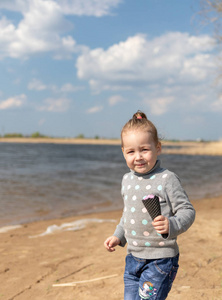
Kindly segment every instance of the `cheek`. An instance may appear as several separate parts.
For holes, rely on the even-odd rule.
[[[152,161],[156,160],[156,156],[150,153],[150,154],[146,156],[148,157],[146,157],[148,161]]]
[[[131,165],[133,162],[133,158],[131,157],[127,157],[125,158],[126,160],[127,165]]]

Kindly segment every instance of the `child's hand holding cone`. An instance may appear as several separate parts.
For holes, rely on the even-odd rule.
[[[168,218],[162,215],[161,214],[161,210],[160,206],[159,199],[157,196],[151,195],[147,195],[142,201],[147,210],[151,217],[153,221],[152,224],[157,232],[158,233],[162,235],[165,239],[167,237],[169,230],[169,222]]]
[[[169,222],[168,218],[162,215],[157,216],[153,221],[152,224],[155,229],[159,234],[163,235],[163,237],[167,237],[169,230]]]

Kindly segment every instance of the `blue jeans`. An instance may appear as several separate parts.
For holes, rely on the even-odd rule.
[[[176,256],[171,258],[155,259],[150,260],[137,258],[130,254],[126,256],[126,263],[124,277],[125,290],[124,291],[124,300],[139,300],[143,299],[156,300],[165,300],[170,290],[177,273],[178,267],[179,254]]]

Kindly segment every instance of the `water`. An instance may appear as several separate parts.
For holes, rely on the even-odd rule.
[[[120,146],[100,145],[31,144],[0,143],[0,226],[29,222],[44,219],[63,217],[91,212],[103,211],[109,209],[122,209],[122,203],[120,192],[120,185],[123,174],[128,171],[123,158]],[[214,156],[161,155],[162,165],[175,172],[181,179],[183,185],[191,199],[197,199],[222,194],[222,157]]]

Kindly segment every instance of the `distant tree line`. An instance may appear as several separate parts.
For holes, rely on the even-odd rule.
[[[79,135],[75,137],[78,139],[84,139],[85,138],[84,134],[79,134]],[[99,139],[101,138],[97,135],[93,138],[95,139]]]
[[[26,137],[37,138],[41,138],[48,137],[38,132],[35,132],[33,133],[29,136],[24,136],[23,134],[19,133],[7,133],[3,135],[0,135],[0,137],[9,138],[21,138]]]
[[[24,135],[20,133],[7,133],[3,135],[0,135],[1,138],[49,138],[49,136],[44,135],[39,132],[35,132],[30,135]],[[83,139],[85,138],[84,134],[80,134],[75,137],[75,138],[79,139]],[[95,139],[99,139],[101,138],[97,135],[93,138]]]

